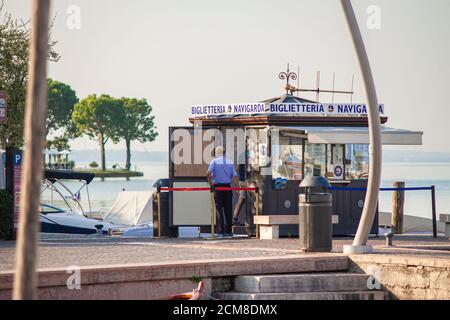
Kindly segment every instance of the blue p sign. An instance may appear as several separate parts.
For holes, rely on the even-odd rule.
[[[17,153],[15,154],[14,155],[14,166],[20,166],[22,161],[22,154],[18,153]]]

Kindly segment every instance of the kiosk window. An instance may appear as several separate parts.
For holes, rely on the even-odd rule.
[[[280,136],[277,144],[272,143],[272,175],[273,179],[282,178],[289,180],[303,180],[303,165],[302,161],[303,147],[303,138],[284,136]]]
[[[369,145],[346,145],[346,154],[345,158],[346,168],[346,179],[349,180],[367,178],[369,171]]]
[[[305,177],[316,176],[325,176],[326,172],[326,145],[322,144],[311,144],[307,142],[305,144],[304,162],[305,160]]]

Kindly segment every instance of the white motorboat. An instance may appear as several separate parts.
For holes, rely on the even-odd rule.
[[[42,182],[42,189],[41,194],[45,192],[51,192],[52,198],[56,194],[59,199],[58,203],[63,203],[68,208],[62,209],[52,204],[41,203],[40,217],[41,227],[41,232],[46,233],[92,234],[97,233],[107,234],[111,231],[123,229],[128,226],[87,217],[90,212],[86,212],[81,204],[80,193],[84,188],[88,197],[89,209],[91,209],[88,187],[89,183],[94,179],[95,174],[58,170],[46,170],[44,178]],[[81,182],[81,187],[75,192],[71,191],[62,180],[73,180]]]

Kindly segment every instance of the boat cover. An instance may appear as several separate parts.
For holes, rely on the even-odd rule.
[[[88,184],[95,178],[95,174],[81,172],[65,170],[45,170],[44,176],[45,178],[53,183],[56,180],[80,180],[84,181]]]
[[[144,191],[124,191],[119,193],[111,209],[104,215],[103,221],[104,221],[118,225],[131,226],[152,222],[152,192]]]

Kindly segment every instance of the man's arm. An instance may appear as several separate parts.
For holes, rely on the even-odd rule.
[[[209,185],[212,185],[212,176],[210,172],[207,172],[207,178]]]
[[[211,185],[213,184],[212,182],[212,174],[214,170],[215,166],[215,163],[212,161],[209,166],[207,172],[207,178],[209,185],[213,186]]]
[[[239,188],[238,176],[237,178],[237,176],[233,176],[233,180],[234,186],[235,188]]]

